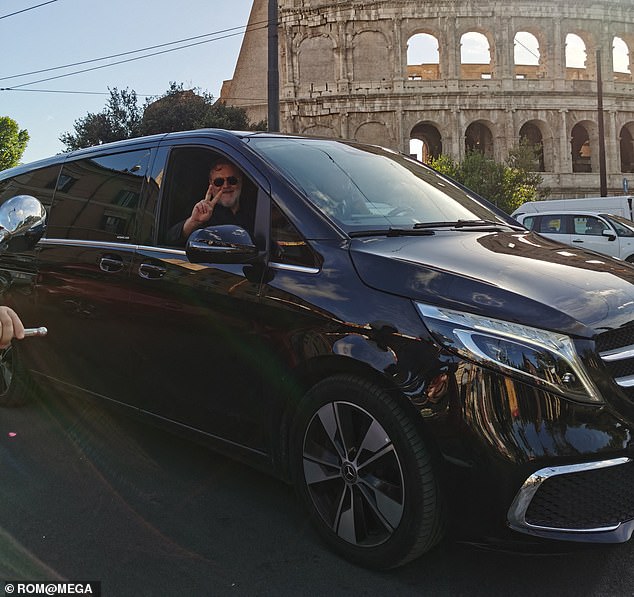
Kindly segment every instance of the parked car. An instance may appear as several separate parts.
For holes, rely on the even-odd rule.
[[[26,375],[82,397],[99,400],[189,436],[294,483],[320,535],[337,552],[362,566],[391,568],[426,553],[450,530],[464,535],[521,536],[607,543],[628,541],[634,527],[634,266],[607,257],[598,265],[596,254],[575,251],[527,230],[489,204],[420,163],[389,150],[349,142],[273,134],[202,130],[141,138],[69,153],[0,173],[0,223],[8,213],[30,223],[0,257],[0,283],[4,301],[18,311],[26,325],[47,325],[47,337],[17,344],[2,355],[0,402],[8,407],[26,399]],[[183,247],[168,244],[167,233],[206,193],[210,163],[227,158],[244,173],[242,202],[252,201],[256,216],[253,231],[227,224],[196,230]],[[34,196],[47,209],[47,225],[41,240],[41,221],[27,209]]]
[[[512,216],[516,218],[521,215],[544,212],[571,212],[569,211],[608,213],[620,216],[630,220],[634,219],[633,203],[634,197],[627,195],[622,196],[602,197],[593,197],[558,199],[545,200],[525,202],[512,213]]]
[[[634,222],[620,216],[603,213],[574,211],[566,212],[546,212],[520,215],[516,217],[517,221],[529,229],[549,238],[575,247],[594,251],[630,262],[634,261]]]

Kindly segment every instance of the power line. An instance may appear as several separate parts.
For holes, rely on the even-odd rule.
[[[173,48],[136,57],[118,61],[108,64],[79,70],[68,73],[40,79],[2,89],[3,91],[14,90],[27,86],[71,76],[114,66],[172,52],[216,41],[241,34],[242,33],[234,33],[214,38],[210,40],[206,40],[184,45],[177,48]]]
[[[11,13],[4,15],[0,15],[0,19],[3,19],[32,10],[58,1],[59,0],[49,0],[49,1],[30,7]]]
[[[135,50],[114,54],[97,58],[67,64],[8,76],[0,77],[0,81],[23,77],[36,74],[53,71],[110,59],[168,46],[193,40],[229,32],[244,28],[246,26],[239,26],[214,32],[156,45],[146,47]]]

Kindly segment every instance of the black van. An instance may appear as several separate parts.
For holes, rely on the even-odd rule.
[[[477,196],[415,161],[389,150],[342,141],[260,133],[201,130],[130,140],[63,155],[0,173],[0,222],[20,219],[20,233],[7,232],[7,251],[0,255],[0,285],[5,303],[16,309],[27,325],[47,325],[50,334],[37,342],[19,342],[3,354],[0,403],[14,406],[25,399],[25,375],[80,395],[93,397],[179,431],[294,483],[323,538],[342,555],[367,567],[393,567],[417,557],[435,545],[447,530],[490,535],[507,531],[571,541],[624,542],[634,529],[634,267],[618,260],[572,249],[529,232]],[[199,228],[180,246],[169,234],[207,194],[211,165],[227,160],[241,172],[240,203],[254,214],[252,230],[228,222]],[[31,217],[25,196],[37,198],[47,211],[46,230],[37,243],[39,220]]]

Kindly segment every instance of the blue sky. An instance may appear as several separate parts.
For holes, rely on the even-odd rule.
[[[185,43],[215,39],[193,47],[75,75],[23,86],[23,91],[0,91],[0,116],[12,117],[22,129],[27,129],[31,138],[22,160],[28,162],[49,156],[64,150],[58,136],[72,130],[75,120],[104,108],[110,87],[134,89],[139,95],[159,95],[166,91],[171,81],[182,82],[186,88],[197,87],[219,96],[223,80],[232,78],[252,0],[55,0],[45,5],[46,0],[1,0],[0,5],[0,89],[139,56],[135,54],[65,69],[18,77],[13,76],[135,50],[197,36],[218,34]],[[97,92],[104,95],[53,93],[47,91]],[[43,5],[12,16],[6,16],[38,5]],[[152,51],[171,49],[174,45]]]

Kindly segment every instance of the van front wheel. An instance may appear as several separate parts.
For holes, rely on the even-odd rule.
[[[311,389],[306,396],[294,429],[292,450],[294,478],[299,492],[319,533],[334,550],[355,563],[372,568],[391,568],[412,560],[430,549],[441,537],[440,497],[430,457],[418,428],[392,396],[373,384],[354,376],[339,375],[323,380]]]

